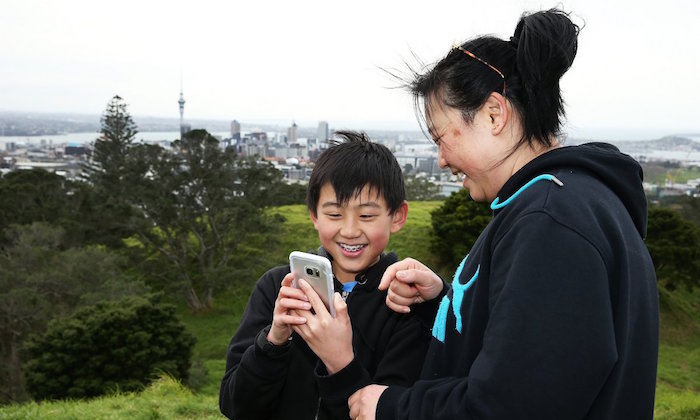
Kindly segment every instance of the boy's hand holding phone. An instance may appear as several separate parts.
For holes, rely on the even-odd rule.
[[[291,273],[285,276],[282,282],[282,286],[275,302],[272,325],[268,334],[267,340],[276,345],[282,345],[288,340],[292,333],[292,326],[306,323],[306,318],[290,313],[291,310],[310,310],[311,306],[305,293],[301,290],[292,286],[294,275]]]
[[[289,312],[294,315],[304,317],[306,322],[292,325],[293,330],[299,334],[324,364],[329,374],[333,374],[341,370],[353,360],[354,356],[352,341],[352,328],[346,304],[337,292],[333,294],[336,317],[332,316],[317,293],[306,281],[299,279],[297,284],[301,291],[305,293],[313,310],[296,309]]]

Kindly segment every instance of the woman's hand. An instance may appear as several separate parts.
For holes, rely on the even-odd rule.
[[[443,283],[442,279],[426,266],[416,260],[410,258],[406,258],[389,266],[386,270],[380,282],[379,290],[388,290],[386,302],[387,306],[396,312],[406,313],[410,311],[410,305],[434,299],[439,295],[443,288]]]
[[[320,298],[310,285],[305,280],[299,280],[298,285],[308,298],[314,313],[309,310],[295,309],[292,314],[305,318],[306,322],[302,324],[297,324],[292,327],[306,342],[324,364],[329,374],[338,372],[350,363],[354,357],[354,353],[352,345],[352,328],[346,304],[338,293],[334,293],[334,304],[336,311],[336,318],[332,317]]]
[[[306,318],[290,313],[291,310],[309,310],[311,306],[304,292],[292,286],[292,282],[294,277],[293,273],[288,273],[281,282],[282,286],[275,301],[272,324],[266,340],[276,345],[282,345],[288,340],[292,333],[292,326],[306,323]]]
[[[348,400],[348,405],[350,409],[350,419],[374,420],[378,401],[381,395],[388,386],[372,384],[365,387],[357,391],[350,396]]]

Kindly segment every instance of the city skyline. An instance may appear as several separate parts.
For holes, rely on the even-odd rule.
[[[584,27],[579,38],[579,52],[571,70],[561,79],[568,119],[565,131],[594,138],[610,136],[611,130],[630,133],[626,136],[652,139],[664,135],[700,131],[696,99],[700,93],[700,83],[695,76],[700,67],[695,39],[700,38],[700,5],[689,0],[598,2],[577,0],[561,2],[514,1],[498,6],[440,1],[430,3],[357,1],[350,5],[333,5],[318,1],[227,4],[205,1],[196,4],[156,1],[143,3],[127,0],[118,4],[94,4],[77,0],[51,2],[7,0],[0,18],[0,36],[7,41],[0,45],[0,111],[18,111],[99,115],[113,94],[122,95],[134,117],[177,118],[180,88],[187,102],[184,121],[205,119],[307,126],[326,120],[332,127],[419,130],[409,93],[393,88],[398,83],[382,69],[406,71],[405,63],[416,64],[412,54],[431,64],[448,52],[453,42],[488,33],[508,39],[522,11],[560,6]]]

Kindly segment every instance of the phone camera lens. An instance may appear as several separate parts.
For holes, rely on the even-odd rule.
[[[307,275],[313,275],[314,273],[313,269],[309,267],[307,267],[305,271],[306,271]]]

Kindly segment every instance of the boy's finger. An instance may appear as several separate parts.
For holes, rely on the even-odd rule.
[[[312,305],[308,302],[299,300],[300,299],[283,297],[280,301],[281,306],[286,309],[293,309],[310,310]]]
[[[316,314],[317,315],[326,314],[330,315],[324,304],[314,289],[303,279],[298,279],[297,283],[301,289],[306,295],[312,307]]]
[[[279,320],[280,322],[290,326],[297,325],[305,324],[307,321],[305,317],[300,316],[288,315],[284,315],[284,314],[279,316]]]
[[[291,286],[293,282],[294,277],[294,273],[290,272],[284,277],[281,283],[282,286]]]
[[[303,290],[294,287],[288,286],[283,286],[280,290],[279,294],[280,298],[285,297],[292,298],[303,301],[308,301],[308,297],[306,295]]]

